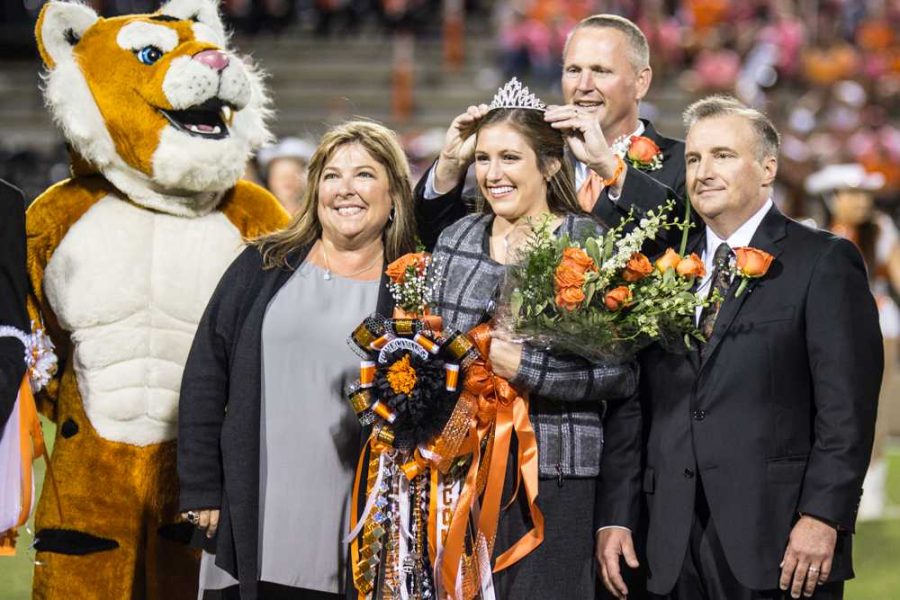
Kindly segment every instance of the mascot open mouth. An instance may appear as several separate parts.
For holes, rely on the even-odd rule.
[[[229,136],[228,124],[231,119],[234,108],[218,99],[213,99],[184,110],[174,110],[158,109],[176,129],[194,136],[210,139],[222,139]]]

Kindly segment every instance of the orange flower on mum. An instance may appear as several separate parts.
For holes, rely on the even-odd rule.
[[[631,290],[626,286],[618,286],[607,293],[604,299],[604,302],[608,310],[615,312],[625,307],[630,304],[633,298]]]
[[[396,393],[408,394],[414,389],[417,379],[415,370],[410,363],[410,358],[407,353],[403,358],[394,362],[388,369],[386,378],[392,390]]]
[[[682,259],[676,268],[677,274],[683,277],[691,277],[700,278],[704,277],[706,272],[704,263],[703,262],[696,253],[691,253],[690,255]]]
[[[425,253],[407,253],[388,265],[386,273],[391,280],[395,283],[401,283],[404,281],[408,267],[415,266],[417,274],[423,273],[426,265],[426,258]]]
[[[589,271],[598,271],[597,266],[593,259],[582,249],[573,247],[569,247],[563,250],[563,257],[560,265],[569,264],[576,267],[582,273]]]
[[[671,248],[668,248],[663,256],[656,260],[656,268],[662,273],[669,269],[677,269],[682,259],[680,255],[676,251]]]
[[[737,274],[743,279],[735,293],[735,297],[739,297],[747,287],[750,279],[761,278],[767,273],[773,261],[774,257],[770,254],[764,251],[750,247],[739,247],[734,249],[736,258],[735,263]]]
[[[622,273],[623,279],[628,282],[637,282],[653,272],[653,267],[648,258],[640,252],[636,252],[631,256]]]
[[[574,310],[579,307],[586,297],[584,293],[580,287],[566,287],[558,290],[555,299],[556,304],[560,307],[570,311]]]

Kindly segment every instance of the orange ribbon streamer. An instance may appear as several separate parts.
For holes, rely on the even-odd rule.
[[[536,439],[528,415],[528,399],[517,392],[506,380],[493,374],[488,359],[491,333],[489,325],[482,323],[467,334],[482,354],[467,370],[462,395],[470,398],[477,406],[476,418],[470,429],[468,438],[473,449],[473,457],[451,524],[442,559],[441,573],[445,588],[454,590],[450,595],[455,598],[457,577],[465,548],[465,538],[472,508],[478,496],[478,473],[483,467],[488,469],[477,529],[479,537],[483,536],[490,554],[495,539],[512,435],[516,435],[518,443],[518,471],[525,488],[533,527],[497,558],[493,571],[498,572],[516,563],[532,551],[543,541],[544,518],[536,503],[538,491],[538,464]],[[477,566],[480,561],[466,558],[464,562],[472,567],[463,572],[463,594],[466,599],[479,588]],[[485,466],[481,464],[480,450],[483,443],[493,433],[493,448]],[[479,547],[476,539],[472,551],[478,553]]]

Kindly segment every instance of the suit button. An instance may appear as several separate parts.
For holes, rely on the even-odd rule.
[[[688,468],[685,468],[683,472],[684,477],[688,479],[690,479],[694,477],[695,473],[692,469]]]
[[[707,413],[703,410],[702,409],[698,409],[698,410],[693,411],[693,418],[698,421],[702,421],[705,417]]]

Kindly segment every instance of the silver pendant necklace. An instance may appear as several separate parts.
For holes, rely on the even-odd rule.
[[[327,281],[330,281],[334,276],[329,264],[327,253],[327,248],[323,239],[322,244],[322,251],[325,264],[325,271],[322,278]],[[381,251],[371,263],[359,270],[349,274],[342,275],[338,274],[342,277],[349,278],[359,275],[375,266],[382,256],[382,252]]]

